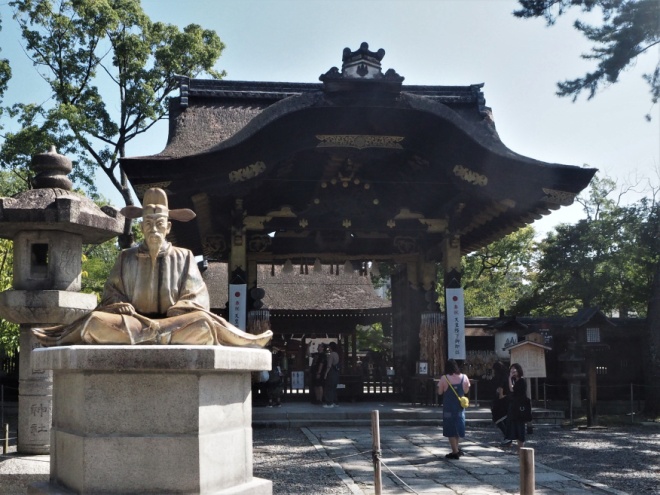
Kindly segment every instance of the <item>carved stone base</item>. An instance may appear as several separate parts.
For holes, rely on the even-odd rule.
[[[272,495],[272,482],[253,477],[251,414],[251,371],[270,369],[271,355],[267,350],[209,346],[74,346],[34,350],[33,367],[53,370],[53,423],[51,437],[51,480],[48,486],[34,484],[27,493],[77,493],[140,494],[144,493],[255,494]]]

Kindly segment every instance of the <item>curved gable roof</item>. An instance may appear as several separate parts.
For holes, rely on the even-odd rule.
[[[227,235],[238,200],[250,239],[261,238],[264,259],[291,256],[311,257],[333,253],[352,259],[374,255],[384,258],[422,252],[429,259],[438,259],[438,245],[446,236],[460,237],[463,252],[474,250],[571,202],[590,181],[596,170],[538,161],[511,151],[500,141],[480,86],[405,86],[397,73],[382,74],[377,56],[357,52],[345,59],[341,74],[335,67],[321,77],[323,84],[194,80],[182,79],[180,97],[171,101],[171,128],[167,148],[155,156],[123,159],[121,164],[138,193],[156,184],[168,189],[173,207],[190,207],[201,213],[199,221],[173,227],[177,242],[213,259],[226,260],[227,247],[209,247],[211,239]]]

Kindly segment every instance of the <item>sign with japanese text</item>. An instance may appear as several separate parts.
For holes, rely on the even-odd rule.
[[[545,349],[542,347],[538,347],[531,344],[526,344],[524,343],[511,350],[511,363],[519,363],[523,369],[525,378],[546,378]]]
[[[291,383],[292,389],[301,390],[305,388],[304,381],[304,371],[295,371],[291,372]]]
[[[446,289],[447,325],[447,335],[448,343],[447,347],[449,359],[453,359],[466,360],[465,330],[464,301],[463,293],[463,289]]]
[[[246,300],[247,288],[246,284],[230,284],[229,289],[229,320],[233,325],[242,330],[246,331]]]

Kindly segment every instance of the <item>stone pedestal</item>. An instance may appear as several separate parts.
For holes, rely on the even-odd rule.
[[[48,454],[50,450],[50,431],[52,407],[52,372],[48,370],[32,369],[30,363],[33,349],[41,347],[33,334],[31,325],[20,325],[20,346],[21,350],[19,368],[18,425],[18,452],[22,454]]]
[[[50,441],[52,377],[52,371],[31,366],[33,349],[41,347],[31,330],[34,325],[48,326],[54,324],[45,322],[68,323],[94,309],[97,304],[96,295],[57,290],[9,290],[0,293],[0,316],[20,324],[20,348],[18,414],[18,434],[17,449],[20,454],[48,454],[50,450]]]
[[[267,350],[214,346],[73,346],[36,349],[33,353],[33,368],[53,369],[53,418],[51,434],[51,460],[50,483],[31,485],[28,494],[92,493],[121,494],[165,493],[172,494],[272,494],[272,482],[253,477],[251,410],[251,371],[270,369],[271,355]]]

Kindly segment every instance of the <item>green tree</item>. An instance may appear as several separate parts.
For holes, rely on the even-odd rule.
[[[583,77],[558,83],[558,96],[572,96],[574,101],[582,91],[588,90],[590,100],[602,85],[616,82],[620,74],[641,55],[660,43],[660,1],[654,0],[519,0],[522,8],[514,12],[516,16],[524,18],[544,17],[548,26],[554,24],[558,18],[574,7],[580,7],[584,13],[600,8],[603,19],[602,26],[595,27],[576,20],[574,26],[595,44],[590,54],[584,54],[584,58],[599,61],[596,70]],[[651,258],[651,272],[648,306],[648,331],[644,354],[645,364],[645,380],[651,391],[644,407],[648,413],[654,415],[660,414],[660,390],[656,387],[660,381],[660,261]],[[643,76],[650,86],[652,103],[656,104],[660,96],[660,60],[657,60],[654,71]],[[642,231],[650,232],[657,239],[660,235],[657,217],[658,202],[653,201],[650,207],[651,213]],[[646,120],[652,120],[649,113]],[[647,235],[641,235],[642,241]]]
[[[522,8],[513,12],[519,18],[544,18],[548,26],[554,25],[558,18],[574,8],[578,8],[585,12],[599,11],[602,15],[602,23],[599,27],[577,20],[573,26],[594,44],[590,53],[581,56],[588,60],[593,60],[598,63],[595,70],[577,78],[558,83],[558,95],[572,97],[574,102],[583,91],[588,92],[588,99],[593,98],[599,88],[616,82],[622,72],[635,63],[638,57],[660,43],[660,2],[656,0],[518,0]],[[654,105],[660,96],[660,60],[652,73],[643,76],[650,86],[651,97]]]
[[[73,172],[69,175],[72,180],[83,186],[92,197],[97,198],[97,192],[93,178],[95,165],[78,147],[75,137],[69,133],[65,123],[52,118],[52,114],[39,105],[18,103],[8,109],[8,114],[18,125],[19,131],[5,133],[3,141],[0,147],[0,167],[10,171],[21,181],[24,189],[32,188],[34,175],[31,165],[32,156],[47,151],[52,145],[61,153],[72,158],[75,165]]]
[[[11,240],[0,238],[0,292],[11,289],[13,285],[13,244]],[[0,317],[0,348],[12,355],[18,349],[19,341],[19,325],[10,322]],[[24,189],[24,186],[18,177],[11,172],[0,170],[0,197],[5,197],[14,195]]]
[[[388,353],[391,349],[391,339],[384,336],[382,324],[380,323],[376,323],[369,325],[356,325],[356,342],[357,350],[370,350],[378,352],[383,352]]]
[[[573,225],[566,224],[560,225],[539,244],[540,253],[535,268],[537,274],[531,291],[515,305],[515,312],[519,314],[546,314],[569,315],[582,308],[597,306],[606,313],[633,314],[640,316],[646,315],[655,260],[653,244],[644,235],[652,218],[653,206],[646,199],[623,208],[609,197],[617,185],[609,179],[595,178],[587,192],[577,200],[583,205],[586,218]]]
[[[12,74],[10,65],[8,59],[0,59],[0,102],[2,102],[2,98],[7,88],[8,82],[10,79]],[[2,28],[2,20],[0,17],[0,31]],[[2,106],[0,109],[0,116],[2,116],[3,112]],[[2,127],[0,124],[0,130]]]
[[[645,350],[643,354],[645,379],[647,387],[646,391],[645,412],[652,417],[660,417],[660,286],[660,203],[647,201],[646,205],[649,209],[648,220],[645,224],[640,237],[641,241],[647,247],[643,259],[648,264],[650,276],[650,293],[648,301],[647,318],[648,329]]]
[[[9,240],[0,238],[0,292],[11,289],[13,282],[13,273],[12,269],[13,257],[13,243]],[[0,348],[11,355],[18,349],[19,339],[19,325],[10,322],[0,317]]]
[[[225,74],[213,69],[225,46],[215,32],[191,23],[182,30],[173,25],[150,21],[137,0],[15,0],[10,3],[26,44],[26,50],[42,77],[51,88],[54,105],[47,110],[46,120],[57,123],[74,138],[79,149],[77,155],[87,155],[92,162],[105,173],[128,205],[133,204],[129,184],[119,167],[119,159],[125,156],[127,143],[150,128],[167,114],[168,95],[178,87],[178,75],[195,77],[203,73],[220,78]],[[108,85],[115,86],[114,99],[110,90],[99,89]],[[130,221],[126,221],[126,233],[130,233]]]
[[[527,226],[464,257],[462,282],[465,296],[465,311],[467,316],[498,316],[500,309],[509,310],[529,289],[532,275],[528,269],[532,262],[535,250],[534,231],[533,227]],[[439,293],[443,292],[440,287]]]

